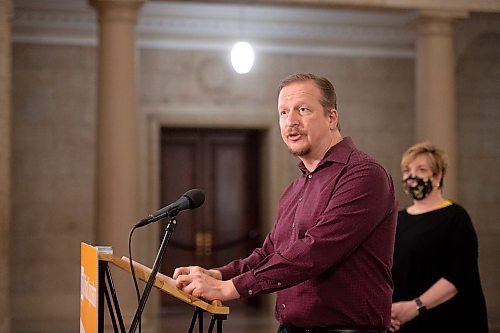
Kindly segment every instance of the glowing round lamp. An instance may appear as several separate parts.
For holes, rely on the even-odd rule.
[[[247,42],[237,42],[233,47],[231,51],[231,59],[232,65],[235,71],[240,74],[244,74],[248,73],[251,69],[253,65],[254,61],[254,52],[252,46]]]

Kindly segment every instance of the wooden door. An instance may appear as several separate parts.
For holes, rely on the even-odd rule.
[[[236,258],[246,257],[261,242],[258,236],[259,224],[258,190],[259,178],[259,132],[251,130],[181,129],[163,128],[161,132],[161,189],[162,207],[176,200],[190,188],[199,188],[205,192],[205,202],[200,208],[182,212],[177,216],[177,226],[164,257],[161,270],[164,274],[171,275],[176,266],[197,265],[208,268],[221,266]],[[166,307],[173,304],[168,296],[163,296],[162,305]]]

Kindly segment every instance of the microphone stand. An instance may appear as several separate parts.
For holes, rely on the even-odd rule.
[[[157,255],[154,262],[151,273],[141,298],[133,320],[130,328],[129,333],[134,333],[139,323],[142,313],[144,309],[151,290],[153,286],[156,276],[158,272],[165,252],[169,241],[172,235],[175,230],[176,224],[175,215],[171,217],[169,215],[169,221],[165,229],[165,233],[162,241]]]

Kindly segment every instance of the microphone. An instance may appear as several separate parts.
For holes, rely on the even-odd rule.
[[[196,189],[191,189],[182,195],[179,199],[172,203],[154,212],[147,217],[138,222],[135,226],[136,228],[144,226],[161,219],[165,217],[171,218],[176,216],[179,212],[188,209],[192,209],[200,207],[204,203],[205,199],[205,196],[202,190]]]

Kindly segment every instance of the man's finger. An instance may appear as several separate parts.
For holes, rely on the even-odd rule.
[[[193,278],[192,276],[183,274],[181,275],[179,275],[176,279],[176,287],[180,289],[183,289],[183,287],[191,283]]]
[[[182,289],[185,293],[192,294],[195,289],[195,288],[194,284],[187,284],[189,285],[185,285]]]
[[[179,267],[174,270],[173,279],[178,279],[176,278],[182,275],[187,275],[191,273],[192,267],[192,266],[188,267]]]

